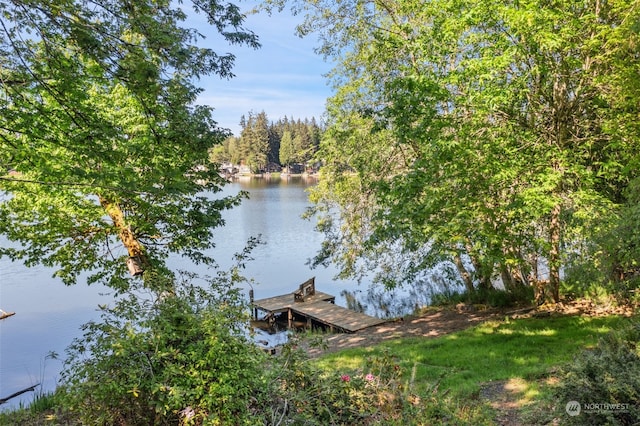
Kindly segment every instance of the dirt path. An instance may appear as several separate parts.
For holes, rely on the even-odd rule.
[[[432,311],[428,311],[418,317],[408,318],[401,320],[394,320],[378,326],[369,328],[350,334],[338,334],[332,335],[326,339],[327,348],[308,348],[307,352],[312,358],[323,354],[349,348],[370,346],[384,341],[402,337],[420,337],[431,338],[440,336],[465,329],[469,327],[490,319],[504,318],[498,310],[487,310],[472,312],[461,312],[451,309],[439,309]]]
[[[579,300],[570,302],[544,305],[536,308],[511,309],[507,311],[495,309],[489,309],[481,310],[469,305],[461,305],[451,308],[439,308],[427,311],[419,316],[390,321],[379,326],[367,328],[351,334],[333,334],[326,339],[329,348],[307,348],[308,355],[313,357],[347,348],[371,346],[384,341],[402,337],[419,337],[432,338],[462,330],[488,320],[497,319],[504,319],[506,315],[514,319],[532,316],[569,315],[577,315],[598,316],[615,314],[626,316],[633,315],[637,308],[632,306],[599,306],[588,300]]]

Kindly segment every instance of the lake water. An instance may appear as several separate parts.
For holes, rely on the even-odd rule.
[[[242,250],[248,238],[261,234],[265,245],[259,245],[253,252],[254,260],[247,264],[245,275],[255,280],[254,289],[256,299],[292,292],[301,283],[311,277],[316,276],[316,289],[337,296],[336,303],[344,306],[345,302],[339,293],[345,289],[354,290],[358,288],[356,282],[333,280],[336,270],[331,268],[310,269],[305,262],[319,250],[323,236],[314,230],[314,223],[300,218],[309,204],[306,190],[316,182],[298,177],[286,179],[249,178],[226,185],[223,194],[234,194],[241,190],[250,192],[250,199],[244,201],[241,206],[225,213],[226,225],[215,233],[216,247],[212,253],[223,270],[232,264],[232,255]],[[59,280],[51,278],[52,270],[42,267],[28,268],[19,263],[13,263],[7,259],[0,259],[0,309],[16,312],[16,316],[0,321],[0,398],[40,382],[44,390],[54,390],[62,365],[62,360],[48,358],[49,353],[54,352],[63,357],[65,349],[73,338],[81,336],[79,327],[87,321],[98,318],[97,305],[108,303],[113,299],[109,288],[80,284],[70,287],[64,286]],[[3,409],[32,401],[34,393],[28,393],[0,406]],[[177,259],[172,259],[172,267],[194,269]],[[196,272],[207,273],[202,269]]]

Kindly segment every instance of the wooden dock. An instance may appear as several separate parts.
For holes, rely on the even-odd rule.
[[[332,331],[340,331],[350,333],[384,323],[384,320],[360,313],[335,305],[335,296],[321,292],[316,292],[314,278],[313,278],[300,285],[298,290],[288,294],[251,301],[254,311],[254,318],[258,320],[258,311],[264,312],[266,321],[275,321],[276,315],[286,313],[288,328],[294,328],[294,324],[302,322],[307,328],[311,328],[315,323],[328,328]]]

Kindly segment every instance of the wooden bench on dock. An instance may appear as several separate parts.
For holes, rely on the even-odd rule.
[[[339,331],[351,333],[366,328],[382,324],[384,320],[350,310],[335,304],[335,296],[315,290],[315,277],[300,285],[298,289],[292,293],[268,298],[251,301],[254,309],[254,319],[258,319],[258,311],[265,312],[265,320],[275,319],[276,314],[287,313],[287,323],[289,329],[294,327],[294,317],[302,317],[307,328],[311,327],[314,321],[319,324],[327,327],[332,331]]]

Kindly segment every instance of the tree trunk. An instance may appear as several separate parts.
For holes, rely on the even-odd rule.
[[[500,269],[501,277],[505,290],[512,291],[515,289],[515,285],[514,280],[511,273],[509,269],[504,263],[500,263]]]
[[[140,275],[148,265],[148,261],[144,252],[144,248],[136,238],[130,226],[126,224],[124,213],[118,204],[100,196],[99,198],[101,206],[103,207],[111,219],[118,232],[120,239],[127,250],[129,258],[134,262],[127,262],[132,275]],[[139,267],[135,273],[134,270],[135,267]],[[130,263],[134,266],[129,266]]]
[[[479,281],[479,288],[482,289],[487,290],[491,288],[491,284],[490,275],[486,274],[482,264],[478,257],[474,254],[472,249],[472,245],[468,237],[465,241],[465,247],[469,256],[474,267],[476,277]]]
[[[472,279],[470,274],[465,267],[459,254],[457,252],[454,256],[454,262],[463,281],[468,292],[470,293],[474,292],[474,288]]]
[[[560,300],[559,296],[560,274],[560,264],[561,266],[560,253],[561,229],[560,218],[561,208],[559,203],[552,208],[549,231],[550,232],[549,239],[550,244],[549,259],[549,283],[554,302],[558,303]]]
[[[521,250],[510,243],[504,251],[505,258],[515,261],[514,266],[509,267],[506,263],[504,267],[508,273],[514,290],[519,287],[527,286],[529,283],[530,268],[527,262],[523,256]]]
[[[536,279],[536,280],[540,279],[538,267],[539,258],[538,260],[538,254],[534,252],[532,252],[527,256],[528,258],[527,260],[530,267],[529,280]]]
[[[517,280],[520,285],[525,287],[530,285],[529,281],[532,273],[530,265],[520,251],[518,253],[518,265],[517,272],[518,278]]]

